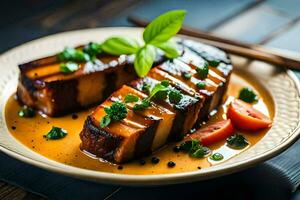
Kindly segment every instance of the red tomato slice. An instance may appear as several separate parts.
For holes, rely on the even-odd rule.
[[[223,120],[219,122],[213,124],[207,127],[200,129],[196,130],[194,133],[189,136],[189,138],[196,139],[198,139],[202,145],[210,145],[217,142],[225,139],[234,133],[234,129],[230,119],[226,119],[228,120]]]
[[[269,118],[259,111],[255,109],[249,104],[237,99],[235,99],[230,105],[227,112],[227,116],[232,120],[232,122],[236,128],[243,130],[252,131],[256,131],[261,129],[270,127],[272,125],[272,121]]]

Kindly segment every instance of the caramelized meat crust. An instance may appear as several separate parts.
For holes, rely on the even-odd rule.
[[[183,53],[179,58],[162,62],[151,69],[146,77],[129,81],[125,85],[115,92],[103,103],[97,107],[94,111],[87,119],[84,127],[80,135],[82,142],[81,148],[85,151],[89,152],[99,157],[115,163],[121,163],[154,151],[170,141],[179,140],[189,133],[191,129],[201,126],[202,122],[208,119],[212,111],[220,105],[227,88],[232,68],[228,55],[219,49],[196,42],[183,40],[179,43],[182,45]],[[140,100],[146,98],[149,93],[143,86],[146,84],[152,89],[155,85],[164,80],[168,80],[170,84],[169,89],[176,89],[182,94],[182,98],[179,103],[172,103],[168,98],[164,99],[152,99],[151,106],[141,111],[133,111],[133,103],[126,104],[127,108],[129,112],[126,118],[118,122],[114,122],[107,127],[101,128],[99,124],[101,117],[106,116],[102,109],[109,104],[108,101],[123,101],[126,95],[130,93],[138,96]],[[209,72],[207,77],[203,81],[197,72],[197,67],[202,66],[205,62],[209,62]],[[205,82],[205,87],[196,86],[198,82]],[[189,79],[184,76],[186,73],[191,74]]]

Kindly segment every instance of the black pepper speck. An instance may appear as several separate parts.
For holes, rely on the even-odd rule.
[[[145,165],[146,163],[146,161],[142,159],[140,160],[139,161],[140,165]]]
[[[168,167],[172,168],[176,166],[176,163],[172,161],[170,161],[167,163]]]
[[[175,146],[173,149],[174,152],[176,153],[180,152],[180,147],[179,146]]]
[[[72,114],[72,119],[74,120],[78,118],[78,115],[76,114]]]
[[[151,160],[152,163],[155,164],[159,163],[160,159],[157,157],[152,157]]]
[[[120,170],[124,169],[123,168],[123,166],[119,165],[117,169]]]

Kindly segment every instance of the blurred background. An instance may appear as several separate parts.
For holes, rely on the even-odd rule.
[[[292,50],[296,51],[300,51],[300,43],[299,39],[300,31],[300,0],[121,0],[23,0],[2,0],[0,8],[0,50],[1,52],[27,41],[47,35],[59,32],[78,29],[108,26],[134,26],[127,21],[127,17],[132,14],[147,19],[151,19],[165,11],[176,8],[185,9],[189,12],[184,24],[200,29],[213,32],[221,36],[252,43],[260,43],[268,46]]]
[[[28,41],[55,33],[79,29],[112,26],[135,26],[127,21],[127,17],[131,15],[150,20],[165,11],[178,8],[187,10],[188,14],[185,21],[185,25],[214,33],[220,36],[249,43],[261,44],[271,48],[277,48],[287,52],[291,52],[300,57],[300,28],[300,0],[2,0],[0,7],[0,53]],[[193,193],[185,194],[177,193],[178,197],[183,198],[187,196],[194,198],[194,194],[202,193],[198,191],[201,186],[203,190],[211,189],[209,196],[213,193],[224,194],[224,199],[291,199],[300,199],[299,183],[300,179],[299,158],[294,159],[299,162],[292,166],[290,173],[281,173],[280,165],[275,164],[278,157],[251,169],[226,177],[209,181],[203,184],[187,184],[180,186],[181,190],[188,191],[193,188]],[[73,192],[83,192],[80,188],[82,184],[87,184],[54,174],[54,175],[10,158],[0,152],[0,199],[42,199],[46,198],[31,193],[45,194],[49,191],[46,186],[32,185],[41,176],[51,180],[55,179],[64,186],[64,192],[68,189],[66,185],[70,185],[69,189]],[[99,199],[122,199],[136,194],[134,199],[139,199],[146,191],[151,192],[153,198],[161,197],[163,190],[166,199],[174,191],[176,191],[176,187],[160,188],[155,190],[149,189],[142,189],[138,190],[131,188],[123,189],[119,193],[120,189],[113,187],[93,184],[89,184],[88,188],[101,191],[103,195]],[[300,146],[300,140],[279,157],[285,157],[292,152],[299,152]],[[224,185],[235,187],[240,186],[240,192],[222,190]],[[10,168],[15,170],[13,174],[6,170]],[[60,195],[60,200],[69,198]],[[217,193],[210,186],[218,188]],[[255,185],[255,191],[248,189]],[[298,76],[300,79],[300,72],[295,72]],[[26,188],[14,187],[12,184]],[[31,177],[25,172],[30,171]],[[148,195],[146,199],[153,199]],[[4,178],[6,182],[1,182]]]

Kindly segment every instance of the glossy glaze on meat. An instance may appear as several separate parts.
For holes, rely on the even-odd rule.
[[[88,117],[80,135],[82,142],[81,149],[91,153],[98,157],[108,160],[115,163],[121,163],[149,153],[161,147],[169,141],[179,140],[189,133],[192,128],[201,126],[201,123],[209,117],[210,112],[217,108],[220,104],[227,88],[232,68],[229,57],[222,50],[193,41],[185,40],[180,42],[183,47],[183,53],[181,57],[173,60],[168,60],[152,68],[146,77],[132,81],[115,92]],[[171,88],[177,88],[184,96],[178,104],[172,104],[169,99],[161,100],[154,99],[150,108],[137,112],[132,110],[132,104],[127,105],[129,113],[125,119],[111,124],[108,127],[100,128],[100,119],[105,116],[104,107],[117,100],[122,101],[127,94],[132,93],[142,99],[147,97],[147,92],[143,91],[142,86],[146,83],[152,87],[163,80],[168,80]],[[194,69],[205,61],[211,62],[218,60],[218,66],[209,66],[209,76],[205,79],[206,85],[204,89],[199,89],[196,84],[201,80]],[[183,78],[183,73],[189,73],[192,75],[191,79],[187,79]]]

